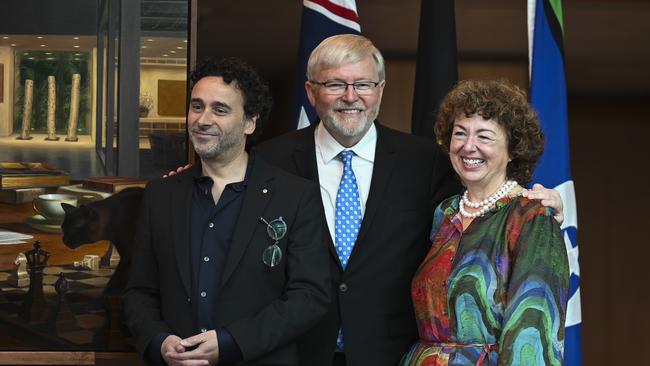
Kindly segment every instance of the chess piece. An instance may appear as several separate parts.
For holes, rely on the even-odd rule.
[[[47,322],[47,326],[56,333],[57,328],[66,328],[70,325],[76,326],[76,319],[69,307],[66,296],[70,289],[69,281],[64,276],[63,272],[61,272],[54,286],[57,294],[57,301],[55,306],[49,316]]]
[[[80,74],[73,74],[72,77],[71,95],[70,106],[70,110],[68,126],[68,132],[65,141],[71,141],[73,142],[78,141],[77,134],[77,130],[79,107],[80,81]]]
[[[46,305],[47,305],[43,291],[43,271],[46,266],[50,254],[41,248],[40,241],[36,241],[33,249],[25,253],[27,261],[29,277],[29,289],[19,311],[19,316],[28,321],[38,321],[42,319]]]
[[[118,252],[112,243],[111,243],[106,253],[101,257],[100,266],[100,267],[105,268],[116,268],[119,263],[120,259],[120,256]]]
[[[56,86],[55,77],[50,75],[48,78],[48,98],[47,107],[48,105],[47,123],[48,135],[44,140],[51,141],[56,141],[60,139],[56,134],[55,120],[56,102]]]
[[[32,116],[33,94],[33,80],[27,79],[25,81],[24,92],[23,115],[21,133],[16,139],[25,140],[29,140],[33,138],[30,135],[30,128]]]
[[[16,267],[11,273],[7,280],[12,286],[17,287],[24,287],[30,284],[29,275],[27,271],[27,259],[24,253],[19,253],[14,261]]]
[[[96,255],[85,255],[83,259],[80,261],[74,261],[73,265],[76,267],[82,267],[83,269],[87,269],[93,271],[97,271],[99,268],[100,261],[100,257]]]

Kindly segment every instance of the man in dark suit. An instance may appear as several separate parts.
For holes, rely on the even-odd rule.
[[[136,347],[148,364],[188,365],[227,364],[232,363],[294,365],[298,363],[295,339],[314,325],[326,312],[330,299],[329,272],[322,217],[323,213],[317,185],[266,164],[262,159],[245,151],[246,139],[267,116],[271,106],[269,88],[250,67],[234,58],[216,62],[209,60],[197,66],[191,76],[192,89],[188,117],[188,132],[201,163],[171,178],[150,182],[145,191],[130,278],[124,296],[125,319],[133,335]]]
[[[385,81],[383,57],[371,42],[361,36],[341,35],[327,39],[314,50],[309,61],[306,88],[310,101],[315,107],[321,122],[261,144],[256,150],[269,161],[290,172],[320,183],[322,200],[330,233],[329,258],[332,280],[333,300],[326,316],[299,341],[300,365],[395,365],[418,336],[410,296],[410,280],[429,248],[428,239],[435,204],[460,190],[448,160],[431,140],[399,132],[374,122],[378,113]],[[339,253],[336,230],[337,196],[344,165],[337,157],[341,151],[354,151],[351,165],[357,181],[362,218],[358,233],[347,255]]]
[[[256,149],[265,159],[288,171],[319,183],[329,236],[332,301],[326,316],[299,341],[300,364],[311,366],[339,365],[358,366],[395,365],[418,336],[410,292],[411,278],[430,247],[429,236],[434,208],[444,198],[461,191],[448,159],[430,139],[405,134],[383,126],[376,121],[385,84],[384,61],[381,54],[368,39],[355,35],[339,35],[324,40],[311,54],[308,65],[306,88],[309,100],[316,110],[321,122],[263,143]],[[541,197],[551,198],[550,206],[560,206],[559,196],[545,190]]]

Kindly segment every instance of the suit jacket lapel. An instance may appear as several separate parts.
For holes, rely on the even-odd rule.
[[[178,187],[175,191],[179,193],[171,196],[169,209],[171,213],[172,220],[169,224],[172,229],[172,236],[175,255],[180,276],[188,296],[190,295],[191,287],[190,261],[189,258],[190,246],[189,239],[191,204],[193,188],[193,177],[200,173],[201,170],[200,163],[193,166],[186,174],[180,174],[173,178],[166,179],[174,179]]]
[[[388,140],[382,126],[376,123],[377,131],[377,141],[370,189],[365,211],[360,230],[355,243],[347,268],[349,269],[355,263],[354,256],[359,257],[358,253],[363,245],[363,240],[369,229],[376,214],[381,206],[382,201],[386,194],[386,192],[396,160],[396,154],[390,140]]]
[[[226,261],[222,278],[222,285],[225,284],[236,268],[249,245],[256,229],[261,227],[260,220],[269,201],[274,192],[272,183],[273,177],[271,170],[262,159],[256,159],[250,173],[249,182],[245,194],[240,214],[235,227],[232,241]],[[260,264],[262,259],[260,255]]]
[[[315,137],[314,136],[318,123],[315,123],[299,131],[300,135],[297,142],[293,155],[294,161],[297,167],[298,174],[302,177],[319,183],[318,169],[316,160],[315,141]],[[324,227],[326,231],[329,244],[328,247],[333,258],[338,265],[340,270],[343,270],[335,246],[335,244],[329,234],[329,226],[324,216],[323,217]]]
[[[298,175],[310,180],[318,182],[318,173],[315,152],[315,143],[314,134],[317,123],[316,123],[298,132],[301,134],[297,140],[296,147],[293,153],[293,158],[297,168]]]

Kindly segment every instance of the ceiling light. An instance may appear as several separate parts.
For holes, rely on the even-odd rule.
[[[1,37],[6,40],[6,39],[10,39],[8,38],[10,37],[6,36]]]
[[[52,55],[52,52],[46,52],[45,55]]]
[[[81,60],[80,58],[74,58],[74,60],[78,61],[82,61]]]
[[[177,51],[171,50],[170,53],[175,54],[176,52]]]
[[[35,57],[30,57],[27,59],[31,60],[35,60]]]
[[[53,57],[49,57],[45,59],[49,60],[55,60],[55,58]]]
[[[45,44],[41,44],[40,47],[46,47],[46,45]]]
[[[12,47],[16,47],[18,45],[14,43],[11,44]]]
[[[180,50],[181,50],[184,48],[180,46],[175,47]]]
[[[146,40],[149,42],[153,42],[153,39],[150,38]]]
[[[146,49],[147,47],[148,46],[145,45],[141,46],[142,49]]]
[[[22,55],[27,56],[30,54],[27,52],[26,52]]]
[[[78,40],[80,38],[78,37],[73,37],[74,40]]]
[[[164,57],[168,57],[170,55],[167,54],[163,54]]]
[[[37,39],[43,39],[43,36],[37,36]]]
[[[187,40],[183,40],[184,44],[185,43],[189,42]]]
[[[81,46],[77,45],[72,46],[75,48],[79,48]]]
[[[73,55],[77,56],[81,56],[81,54],[80,53],[76,53]]]

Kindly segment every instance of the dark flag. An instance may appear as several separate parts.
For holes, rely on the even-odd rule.
[[[421,6],[418,51],[412,117],[412,134],[426,136],[434,138],[433,126],[439,105],[446,94],[457,83],[457,54],[454,4],[454,0],[421,0]]]

